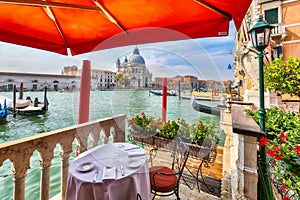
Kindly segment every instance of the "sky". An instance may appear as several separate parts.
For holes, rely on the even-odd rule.
[[[233,80],[233,69],[228,70],[228,64],[233,65],[233,58],[235,47],[235,27],[231,21],[229,29],[229,35],[224,37],[217,37],[196,39],[192,39],[177,41],[146,44],[141,44],[137,45],[141,55],[145,60],[146,66],[153,75],[153,77],[173,77],[177,75],[192,75],[205,80]],[[91,69],[103,69],[116,71],[115,62],[119,58],[123,63],[125,56],[130,57],[136,45],[134,45],[98,51],[90,53],[83,54],[76,56],[67,56],[28,47],[0,42],[0,72],[7,72],[37,73],[46,74],[60,74],[64,66],[70,66],[75,65],[81,68],[83,60],[91,60]]]

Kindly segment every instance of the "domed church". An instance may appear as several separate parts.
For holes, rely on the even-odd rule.
[[[139,50],[136,46],[133,51],[133,54],[129,57],[129,61],[126,56],[124,60],[121,64],[120,59],[118,59],[116,63],[117,73],[118,74],[123,74],[122,80],[123,79],[124,80],[122,85],[127,88],[150,88],[152,83],[152,74],[146,67],[145,61],[143,57],[140,55]]]

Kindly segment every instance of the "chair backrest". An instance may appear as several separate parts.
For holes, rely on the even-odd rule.
[[[138,192],[137,195],[137,200],[142,200],[141,196]]]
[[[198,153],[198,158],[199,158],[204,161],[209,163],[213,163],[216,159],[217,153],[217,147],[216,140],[212,138],[213,139],[209,139],[207,137],[203,143],[202,142],[201,148]]]
[[[185,144],[180,137],[176,137],[171,143],[170,149],[172,154],[172,168],[177,174],[178,172],[178,182],[179,182],[185,166],[188,158],[189,157],[189,153],[190,151],[188,145]]]
[[[158,160],[165,164],[166,164],[179,175],[178,180],[179,180],[183,171],[189,155],[190,150],[188,146],[184,143],[180,137],[177,137],[174,139],[167,145],[162,148],[159,148],[155,147],[155,148],[150,150],[149,157],[149,162],[153,167],[153,162],[158,158],[159,158]],[[161,160],[160,158],[159,157],[162,156]],[[167,157],[170,156],[172,157]],[[170,160],[168,159],[171,158]],[[166,159],[168,160],[164,160],[165,159]]]

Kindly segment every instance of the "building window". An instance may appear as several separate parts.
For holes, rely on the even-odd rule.
[[[273,48],[273,52],[274,51],[272,55],[272,60],[276,58],[280,58],[279,57],[282,53],[282,47],[280,46],[278,47]]]
[[[33,84],[32,87],[32,91],[37,91],[37,84]]]
[[[278,8],[274,8],[276,9],[265,10],[265,18],[268,23],[273,24],[278,24]]]

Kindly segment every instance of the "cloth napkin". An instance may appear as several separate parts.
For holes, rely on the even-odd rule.
[[[112,168],[104,167],[103,171],[103,175],[102,180],[109,179],[116,179],[116,167],[110,167]]]
[[[139,150],[137,151],[130,151],[128,152],[128,156],[131,157],[141,156],[145,155],[145,151],[143,150]]]

